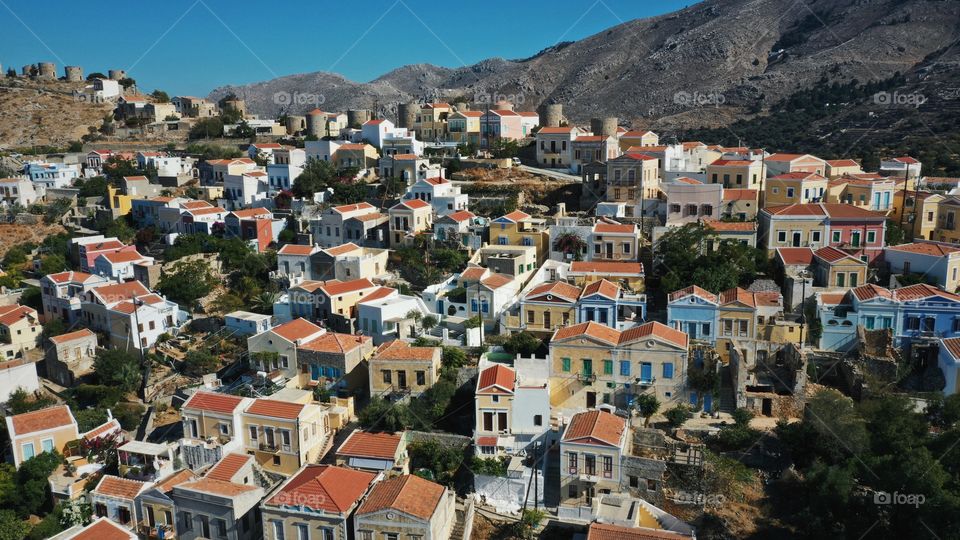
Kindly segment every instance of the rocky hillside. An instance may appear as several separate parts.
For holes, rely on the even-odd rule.
[[[277,115],[289,101],[291,112],[304,112],[318,105],[326,109],[375,108],[392,117],[398,102],[496,95],[516,96],[526,110],[549,101],[563,103],[566,115],[579,122],[598,115],[616,115],[623,120],[653,127],[687,127],[724,124],[754,114],[802,88],[811,87],[825,76],[831,81],[880,80],[909,70],[936,51],[943,50],[960,38],[960,12],[955,1],[935,0],[709,0],[664,16],[627,22],[579,41],[554,45],[529,58],[518,60],[490,59],[457,70],[422,64],[400,67],[369,83],[357,83],[331,73],[300,74],[249,85],[221,87],[210,93],[214,99],[231,92],[246,98],[250,110],[265,116]],[[298,93],[301,99],[286,99]]]
[[[93,104],[76,98],[71,94],[75,90],[82,89],[85,83],[74,83],[63,81],[40,81],[16,78],[0,78],[0,145],[0,149],[40,146],[64,147],[72,141],[79,141],[82,136],[88,134],[88,127],[100,127],[103,117],[111,113],[113,106],[109,104]]]

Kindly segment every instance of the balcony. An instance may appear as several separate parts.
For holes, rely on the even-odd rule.
[[[597,377],[595,373],[579,373],[577,376],[577,380],[585,384],[591,384],[596,381]]]
[[[170,540],[176,537],[176,532],[174,527],[170,525],[157,524],[151,527],[147,521],[143,519],[138,526],[138,531],[141,536],[148,539],[157,539]]]

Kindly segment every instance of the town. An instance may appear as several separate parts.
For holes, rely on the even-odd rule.
[[[960,178],[936,176],[915,156],[890,153],[869,164],[850,155],[820,157],[788,147],[726,146],[711,140],[685,140],[618,117],[571,118],[560,101],[536,106],[461,94],[343,111],[319,106],[301,115],[287,106],[305,96],[277,95],[278,116],[254,115],[241,95],[206,98],[143,90],[125,69],[85,74],[83,67],[42,62],[7,71],[4,85],[69,84],[69,99],[109,109],[101,124],[66,147],[39,146],[0,151],[0,393],[5,463],[0,464],[0,537],[14,539],[442,540],[511,538],[674,539],[745,537],[763,520],[762,505],[792,508],[795,516],[767,526],[786,537],[809,525],[811,537],[865,535],[882,520],[880,536],[911,527],[943,532],[954,524],[960,403]],[[830,529],[843,518],[851,529]]]

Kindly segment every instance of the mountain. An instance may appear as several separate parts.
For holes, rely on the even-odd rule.
[[[291,104],[290,112],[304,112],[318,105],[323,109],[374,108],[392,118],[399,102],[466,99],[472,101],[495,95],[514,97],[519,109],[534,109],[542,103],[563,103],[565,115],[578,123],[595,116],[617,116],[636,125],[673,128],[723,125],[759,113],[797,91],[823,82],[876,81],[909,71],[938,51],[944,51],[960,37],[960,11],[951,0],[708,0],[677,12],[652,18],[629,21],[579,41],[555,44],[528,58],[516,60],[492,58],[473,65],[453,69],[424,64],[402,66],[368,83],[355,83],[335,74],[321,72],[288,76],[248,85],[219,87],[209,94],[214,100],[231,92],[246,99],[250,111],[266,116],[276,116],[282,110],[274,95],[319,95],[324,99]]]

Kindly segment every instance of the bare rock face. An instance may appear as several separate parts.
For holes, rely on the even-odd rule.
[[[790,0],[709,0],[668,15],[627,22],[577,42],[556,44],[531,57],[519,60],[489,59],[467,67],[452,69],[423,64],[400,67],[369,83],[356,83],[330,73],[293,75],[251,85],[219,88],[210,93],[215,99],[232,92],[245,99],[251,111],[268,116],[284,111],[300,114],[319,105],[309,96],[322,96],[321,109],[371,108],[393,119],[398,102],[458,98],[476,101],[501,96],[514,101],[519,109],[533,110],[543,103],[563,103],[566,116],[579,123],[596,116],[612,116],[654,124],[685,126],[720,125],[817,83],[824,76],[835,82],[880,80],[907,71],[935,52],[944,50],[960,36],[960,13],[955,3],[918,0],[823,0],[816,2],[794,2]],[[273,96],[307,94],[307,99],[289,99],[286,110]]]

